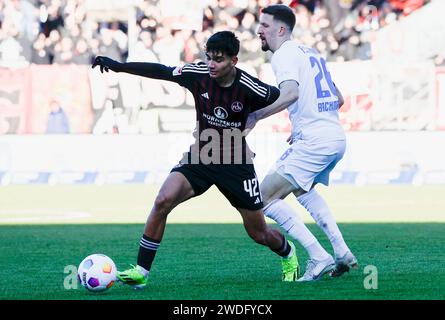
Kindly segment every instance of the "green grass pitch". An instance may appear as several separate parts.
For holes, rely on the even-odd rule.
[[[346,224],[340,225],[346,238],[353,239],[350,243],[360,262],[360,268],[340,278],[334,279],[327,277],[315,283],[281,283],[280,278],[280,263],[278,257],[264,247],[260,247],[247,237],[242,226],[238,224],[170,224],[153,265],[149,288],[143,291],[137,291],[122,285],[115,285],[109,291],[98,294],[88,292],[80,286],[76,289],[64,289],[64,281],[72,285],[64,270],[67,265],[77,265],[87,255],[96,252],[104,253],[112,257],[119,268],[124,268],[135,261],[139,236],[143,226],[131,224],[127,225],[118,224],[108,225],[0,226],[0,240],[2,244],[2,262],[0,286],[0,299],[210,299],[443,299],[445,295],[445,277],[443,266],[445,255],[442,245],[445,239],[443,224]],[[366,275],[363,271],[366,265],[374,265],[377,271],[377,289],[365,289]],[[298,255],[302,264],[307,256],[299,246]],[[314,224],[311,228],[322,240],[322,235]],[[323,241],[327,248],[329,243]]]
[[[360,268],[336,279],[326,277],[315,283],[282,283],[279,258],[265,247],[255,244],[247,235],[240,223],[185,223],[187,217],[197,218],[196,214],[201,212],[203,221],[209,221],[213,217],[220,222],[219,207],[205,210],[204,205],[210,203],[209,198],[220,200],[217,195],[202,196],[176,212],[184,221],[171,219],[152,268],[149,287],[140,292],[118,284],[102,294],[91,293],[79,286],[75,289],[66,289],[63,284],[73,285],[65,268],[70,265],[77,266],[84,257],[92,253],[103,253],[112,257],[118,268],[122,269],[135,262],[144,221],[154,195],[150,188],[100,188],[14,187],[0,188],[0,235],[1,251],[0,300],[39,299],[109,300],[150,299],[156,300],[235,299],[287,300],[302,299],[445,299],[444,249],[445,237],[445,224],[438,218],[443,211],[443,199],[433,195],[443,193],[443,188],[418,188],[413,191],[409,188],[343,188],[335,188],[326,190],[332,209],[340,212],[340,229],[359,260]],[[387,210],[386,215],[392,213],[395,221],[405,212],[410,223],[385,221],[381,223],[353,221],[355,217],[372,210]],[[372,201],[365,196],[381,199],[385,194],[385,203],[357,210],[358,204],[350,203],[344,207],[347,198]],[[316,225],[310,223],[309,227],[328,251],[332,250],[325,236]],[[307,254],[297,243],[299,262],[304,268]],[[377,272],[371,281],[366,266],[374,266]],[[426,222],[413,223],[416,209]],[[90,213],[90,216],[80,215],[66,215],[66,211]],[[229,219],[239,219],[238,215],[229,207]],[[377,285],[377,289],[366,289],[366,283]],[[106,202],[114,211],[102,210]],[[418,207],[411,205],[415,194]],[[138,223],[122,223],[125,218],[129,221]]]

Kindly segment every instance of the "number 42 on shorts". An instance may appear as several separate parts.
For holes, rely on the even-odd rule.
[[[261,196],[259,191],[259,187],[258,180],[255,176],[255,178],[249,179],[243,181],[244,185],[244,189],[248,194],[249,192],[250,197],[255,197],[260,196],[261,199]]]

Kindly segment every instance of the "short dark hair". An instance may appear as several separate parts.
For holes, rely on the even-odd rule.
[[[225,53],[231,57],[236,56],[239,52],[240,42],[233,32],[227,31],[221,31],[214,34],[207,40],[206,47],[206,52],[218,52]]]
[[[295,16],[291,8],[285,5],[281,4],[276,4],[278,5],[271,5],[262,9],[262,13],[268,14],[272,15],[275,19],[285,23],[289,28],[291,32],[295,26],[296,20]]]

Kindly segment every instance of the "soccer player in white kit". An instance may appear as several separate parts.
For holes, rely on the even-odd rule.
[[[257,32],[261,40],[263,51],[273,51],[271,62],[281,94],[279,99],[274,104],[249,115],[252,128],[256,122],[282,110],[287,107],[292,125],[291,145],[278,160],[262,182],[260,187],[263,198],[265,215],[274,220],[293,238],[299,241],[308,252],[310,259],[307,264],[305,274],[297,281],[314,281],[330,271],[331,276],[339,276],[357,266],[357,260],[346,244],[333,216],[328,206],[321,196],[313,187],[318,183],[329,184],[329,174],[344,155],[346,144],[345,133],[339,122],[338,110],[344,102],[341,94],[334,84],[328,71],[325,59],[314,49],[290,40],[295,23],[295,16],[290,8],[284,5],[272,5],[263,9]],[[324,249],[295,212],[283,199],[291,193],[294,194],[299,203],[305,207],[329,239],[334,249],[335,259]]]

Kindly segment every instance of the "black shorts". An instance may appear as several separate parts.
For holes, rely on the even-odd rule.
[[[233,207],[241,209],[258,210],[263,208],[262,198],[260,193],[259,184],[254,168],[253,164],[210,164],[206,165],[202,164],[180,164],[171,170],[171,172],[179,172],[183,174],[192,186],[196,196],[201,195],[213,185],[217,187],[229,201]]]

